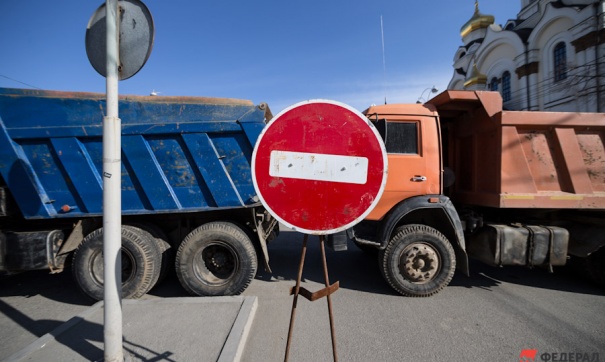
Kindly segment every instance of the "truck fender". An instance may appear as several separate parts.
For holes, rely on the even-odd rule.
[[[455,249],[458,268],[468,276],[469,270],[463,227],[458,214],[450,199],[442,195],[424,195],[409,198],[396,205],[383,219],[379,228],[377,241],[380,243],[380,249],[384,249],[391,237],[395,229],[402,224],[410,224],[414,223],[423,224],[433,227],[445,235]]]

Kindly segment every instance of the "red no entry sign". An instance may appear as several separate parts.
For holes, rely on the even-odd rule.
[[[387,159],[384,145],[377,131],[360,112],[342,103],[324,100],[314,100],[299,103],[284,110],[267,125],[257,140],[252,158],[252,177],[257,194],[269,212],[283,224],[293,229],[307,234],[326,235],[347,229],[362,220],[378,202],[383,192],[387,174]]]

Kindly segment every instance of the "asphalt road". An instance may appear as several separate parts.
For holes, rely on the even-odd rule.
[[[605,290],[584,279],[571,268],[558,268],[553,275],[541,269],[510,268],[495,268],[472,262],[470,277],[457,273],[449,287],[429,298],[404,298],[392,291],[382,279],[375,258],[350,245],[347,252],[327,251],[330,282],[340,281],[340,289],[332,295],[337,351],[340,361],[518,361],[522,350],[538,349],[538,356],[547,353],[560,359],[562,353],[597,355],[605,362]],[[77,290],[69,271],[56,275],[41,271],[0,277],[0,360],[4,359],[94,304]],[[303,235],[291,232],[283,232],[269,247],[273,275],[261,270],[244,295],[258,296],[258,308],[244,353],[243,362],[280,361],[284,359],[292,299],[288,292],[296,277]],[[289,361],[331,361],[332,355],[326,298],[311,302],[299,298]],[[317,237],[310,237],[302,285],[313,292],[324,287]],[[166,298],[187,296],[173,274],[166,280],[143,298]]]

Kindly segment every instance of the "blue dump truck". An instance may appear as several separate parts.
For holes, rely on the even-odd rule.
[[[176,265],[178,279],[187,291],[195,295],[229,295],[242,293],[254,277],[259,263],[268,268],[267,244],[278,232],[277,222],[264,209],[254,191],[250,169],[253,147],[261,131],[272,116],[267,104],[255,105],[251,101],[216,98],[145,96],[122,96],[119,103],[119,114],[122,121],[122,281],[124,298],[137,298],[146,293]],[[104,94],[15,89],[0,89],[0,272],[5,273],[42,269],[60,272],[69,265],[79,286],[86,295],[98,300],[103,298],[102,213],[102,121],[106,107]]]

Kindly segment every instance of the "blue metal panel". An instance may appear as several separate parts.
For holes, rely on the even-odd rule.
[[[248,140],[257,140],[265,125],[264,123],[260,123],[256,122],[257,123],[241,123],[242,128],[244,131],[246,135]],[[254,148],[254,142],[251,147]]]
[[[36,127],[44,128],[51,127],[100,127],[105,113],[105,94],[58,92],[0,88],[0,107],[3,119],[7,128]],[[256,112],[262,115],[262,111],[256,109],[250,102],[226,99],[208,99],[193,97],[152,97],[130,96],[120,97],[119,110],[119,115],[123,125],[146,125],[150,126],[168,124],[182,125],[191,122],[223,122],[226,127],[232,122],[245,116],[253,119]],[[49,133],[45,135],[55,137],[54,134]]]
[[[230,205],[242,205],[244,204],[239,194],[235,188],[234,182],[221,161],[221,155],[218,154],[212,142],[207,134],[185,134],[183,139],[189,150],[194,163],[202,179],[209,190],[216,206],[222,207]]]
[[[73,189],[73,194],[77,204],[63,203],[68,201],[55,201],[55,207],[60,208],[65,205],[70,208],[66,210],[61,210],[58,212],[71,212],[76,207],[83,212],[91,212],[95,213],[102,212],[102,200],[98,196],[102,191],[102,180],[88,153],[82,144],[75,138],[62,138],[58,139],[50,139],[56,155],[64,172],[56,176],[67,181],[69,189]]]
[[[140,185],[140,188],[153,209],[158,210],[181,209],[181,206],[159,165],[148,144],[141,135],[122,137],[122,146],[124,157],[122,161],[129,164],[133,174]]]
[[[197,133],[202,132],[211,133],[234,132],[241,132],[242,127],[235,120],[228,122],[224,121],[220,122],[210,122],[159,124],[122,124],[122,136],[143,134],[148,135],[156,135],[180,133]],[[12,139],[46,139],[50,137],[56,138],[69,137],[102,137],[102,125],[83,125],[79,126],[42,126],[18,128],[10,128],[10,134]]]
[[[245,207],[255,203],[250,170],[252,148],[264,126],[264,112],[248,101],[191,97],[148,97],[130,96],[120,98],[120,117],[122,121],[122,209],[124,214],[195,212],[237,207]],[[74,93],[0,88],[0,172],[26,218],[40,218],[97,216],[102,214],[102,122],[105,106],[104,94]],[[61,210],[64,205],[69,206],[68,211]]]
[[[188,154],[180,136],[172,136],[158,139],[150,139],[149,142],[155,156],[163,171],[167,184],[170,186],[183,208],[188,209],[193,208],[206,207],[213,204],[211,200],[206,200],[200,189],[200,187]]]
[[[12,194],[25,217],[33,218],[43,216],[51,216],[55,214],[54,210],[50,204],[50,199],[36,176],[32,166],[28,159],[24,154],[22,148],[11,140],[5,128],[1,116],[0,119],[0,172],[5,182],[9,187]]]
[[[253,148],[243,133],[238,134],[220,135],[213,138],[214,147],[219,155],[226,171],[232,178],[234,188],[236,189],[244,203],[248,204],[253,202],[252,198],[256,195],[251,178],[251,160]]]

